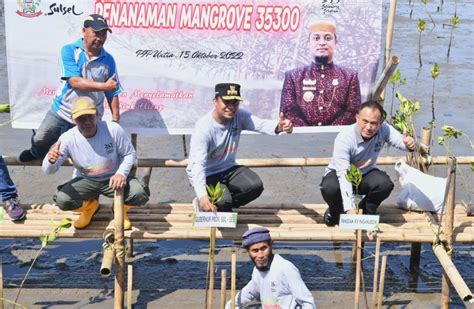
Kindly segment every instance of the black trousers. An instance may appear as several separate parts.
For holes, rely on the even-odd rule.
[[[258,175],[248,168],[244,166],[235,166],[223,172],[207,176],[206,179],[206,183],[208,184],[216,185],[219,181],[224,192],[223,197],[216,205],[219,211],[228,212],[232,211],[232,208],[237,208],[254,200],[260,196],[264,189],[263,184]]]
[[[393,189],[394,185],[389,176],[384,172],[377,169],[374,169],[363,175],[361,183],[358,189],[358,193],[365,196],[359,204],[359,208],[363,209],[365,214],[375,214],[377,209],[381,202],[389,196]],[[320,185],[321,194],[328,205],[330,213],[333,218],[339,218],[340,214],[344,213],[343,203],[341,193],[339,182],[336,172],[334,170],[324,176]],[[356,192],[353,186],[353,192]]]

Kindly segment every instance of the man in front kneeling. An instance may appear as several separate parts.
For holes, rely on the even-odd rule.
[[[58,141],[52,148],[44,159],[42,164],[43,170],[46,174],[52,174],[58,171],[63,162],[69,157],[73,160],[75,169],[73,179],[64,184],[59,186],[53,199],[61,210],[72,210],[80,213],[80,217],[74,223],[75,228],[80,229],[87,227],[90,223],[92,218],[99,208],[98,198],[102,194],[112,199],[115,190],[124,189],[124,229],[131,229],[131,223],[126,213],[131,207],[145,204],[148,200],[150,195],[148,187],[135,178],[128,175],[136,159],[136,153],[126,134],[118,123],[99,120],[95,102],[90,97],[79,97],[73,104],[71,110],[71,117],[76,126],[61,135]]]
[[[355,214],[356,210],[353,200],[353,186],[344,176],[352,163],[362,172],[362,180],[358,189],[359,194],[365,195],[359,206],[367,214],[375,214],[380,203],[388,197],[393,189],[394,185],[387,174],[376,167],[376,161],[385,143],[401,150],[410,151],[415,150],[415,142],[412,137],[401,134],[388,124],[383,122],[384,111],[382,106],[373,100],[362,104],[356,117],[356,123],[348,127],[339,133],[335,139],[333,155],[320,185],[322,195],[329,207],[324,214],[324,221],[327,226],[338,225],[340,213]]]

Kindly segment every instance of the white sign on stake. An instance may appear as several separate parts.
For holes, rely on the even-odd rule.
[[[339,227],[345,229],[366,230],[378,230],[379,226],[379,222],[380,216],[378,215],[361,215],[355,214],[351,215],[345,214],[340,215]]]
[[[193,226],[198,227],[218,227],[235,228],[237,223],[237,212],[194,212],[193,215]]]

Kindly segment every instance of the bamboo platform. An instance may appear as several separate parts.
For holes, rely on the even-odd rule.
[[[238,223],[237,228],[221,228],[217,230],[217,239],[241,240],[241,235],[250,228],[256,226],[263,226],[269,229],[274,240],[293,241],[356,241],[356,231],[334,227],[327,227],[323,222],[323,216],[327,204],[249,204],[238,209]],[[192,204],[149,204],[143,207],[130,210],[129,215],[133,225],[133,230],[125,232],[125,238],[141,239],[209,239],[209,228],[192,227]],[[382,205],[377,212],[381,217],[380,231],[377,236],[384,242],[409,242],[430,243],[434,240],[438,225],[439,216],[435,214],[428,215],[421,212],[408,211],[399,209],[392,205]],[[56,222],[64,218],[76,219],[79,214],[69,211],[62,211],[52,204],[23,205],[27,210],[27,219],[19,223],[14,223],[7,219],[0,221],[0,237],[7,238],[36,237],[49,233]],[[60,233],[59,237],[101,239],[103,231],[113,217],[110,205],[102,205],[90,226],[82,230],[77,230],[72,227]],[[454,242],[474,242],[474,216],[469,216],[462,204],[457,204],[455,208],[453,238]],[[363,232],[363,241],[375,241],[376,234],[368,232]]]

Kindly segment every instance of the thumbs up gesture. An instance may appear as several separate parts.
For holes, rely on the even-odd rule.
[[[60,149],[61,141],[58,141],[52,148],[48,154],[48,162],[51,164],[55,164],[56,162],[62,154],[60,153]]]
[[[280,112],[279,117],[279,121],[277,129],[277,133],[281,132],[292,133],[293,127],[291,120],[287,119],[282,112]]]
[[[116,74],[114,73],[105,83],[105,87],[104,91],[112,92],[116,91],[117,87],[118,87],[118,83],[116,80]]]
[[[415,140],[410,136],[406,134],[406,130],[404,130],[402,136],[402,138],[403,142],[408,149],[412,151],[415,149],[416,145]]]

